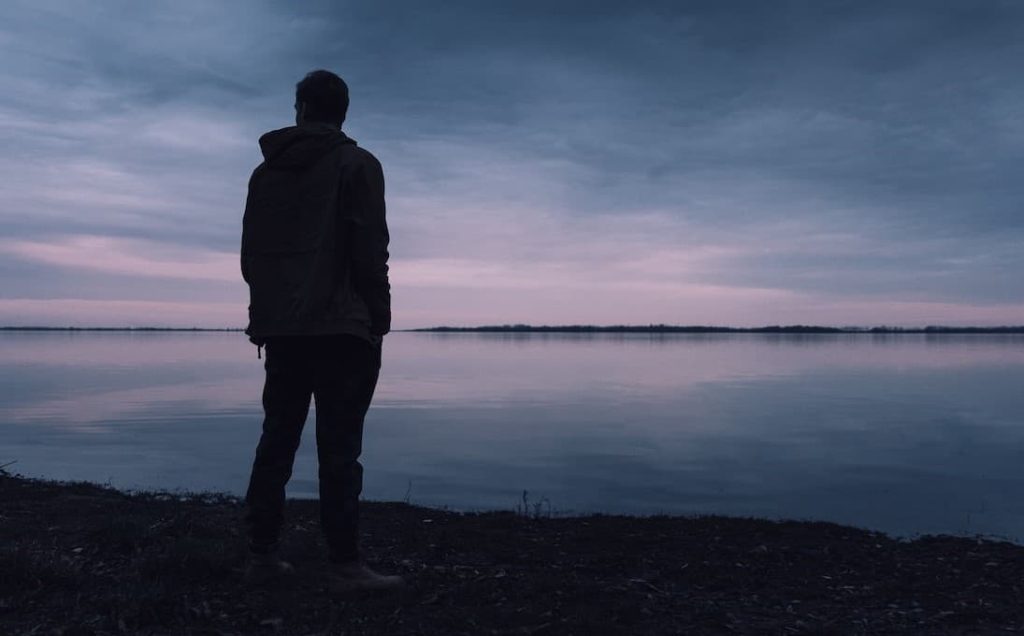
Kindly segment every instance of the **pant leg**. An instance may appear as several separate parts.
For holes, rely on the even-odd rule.
[[[359,497],[362,489],[363,468],[358,460],[362,449],[363,422],[375,390],[380,368],[380,348],[354,336],[331,336],[321,358],[315,385],[317,445],[318,449],[321,522],[333,562],[347,562],[358,558]]]
[[[294,459],[308,412],[312,390],[309,348],[298,338],[276,338],[267,341],[265,362],[266,378],[263,393],[264,420],[262,433],[256,452],[246,498],[250,549],[255,552],[268,553],[276,549],[282,524],[286,485],[291,476]]]

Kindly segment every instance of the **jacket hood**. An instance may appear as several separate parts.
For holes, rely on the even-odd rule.
[[[338,147],[345,144],[356,144],[356,142],[338,129],[326,124],[308,124],[300,126],[292,126],[267,132],[259,138],[259,143],[267,165],[275,168],[286,169],[301,169],[313,164]]]

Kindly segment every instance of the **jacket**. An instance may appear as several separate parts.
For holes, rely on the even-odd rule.
[[[386,221],[383,172],[376,158],[339,130],[326,124],[306,124],[267,132],[258,140],[265,159],[251,175],[242,226],[241,270],[250,292],[249,323],[245,333],[259,346],[268,336],[350,334],[375,342],[391,329],[390,290],[387,266],[389,237]]]

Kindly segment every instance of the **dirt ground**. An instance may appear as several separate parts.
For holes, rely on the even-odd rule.
[[[245,557],[238,499],[214,495],[127,494],[94,485],[45,482],[0,473],[0,634],[82,636],[112,634],[195,635],[264,634],[289,635],[338,634],[987,634],[1024,633],[1024,547],[1004,542],[946,537],[899,541],[877,533],[832,524],[715,517],[639,517],[601,516],[550,518],[508,513],[461,514],[396,503],[365,503],[362,543],[368,560],[382,572],[404,574],[410,585],[401,594],[331,597],[322,576],[324,554],[314,501],[290,501],[283,554],[299,571],[289,583],[257,590],[243,584],[240,573]]]

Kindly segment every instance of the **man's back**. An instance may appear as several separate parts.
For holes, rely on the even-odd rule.
[[[250,321],[247,333],[257,342],[274,335],[305,335],[352,334],[368,340],[387,331],[390,325],[390,288],[387,275],[388,241],[383,194],[383,175],[378,161],[335,127],[316,123],[270,131],[259,140],[265,159],[251,177],[243,224],[242,273],[250,288]]]

